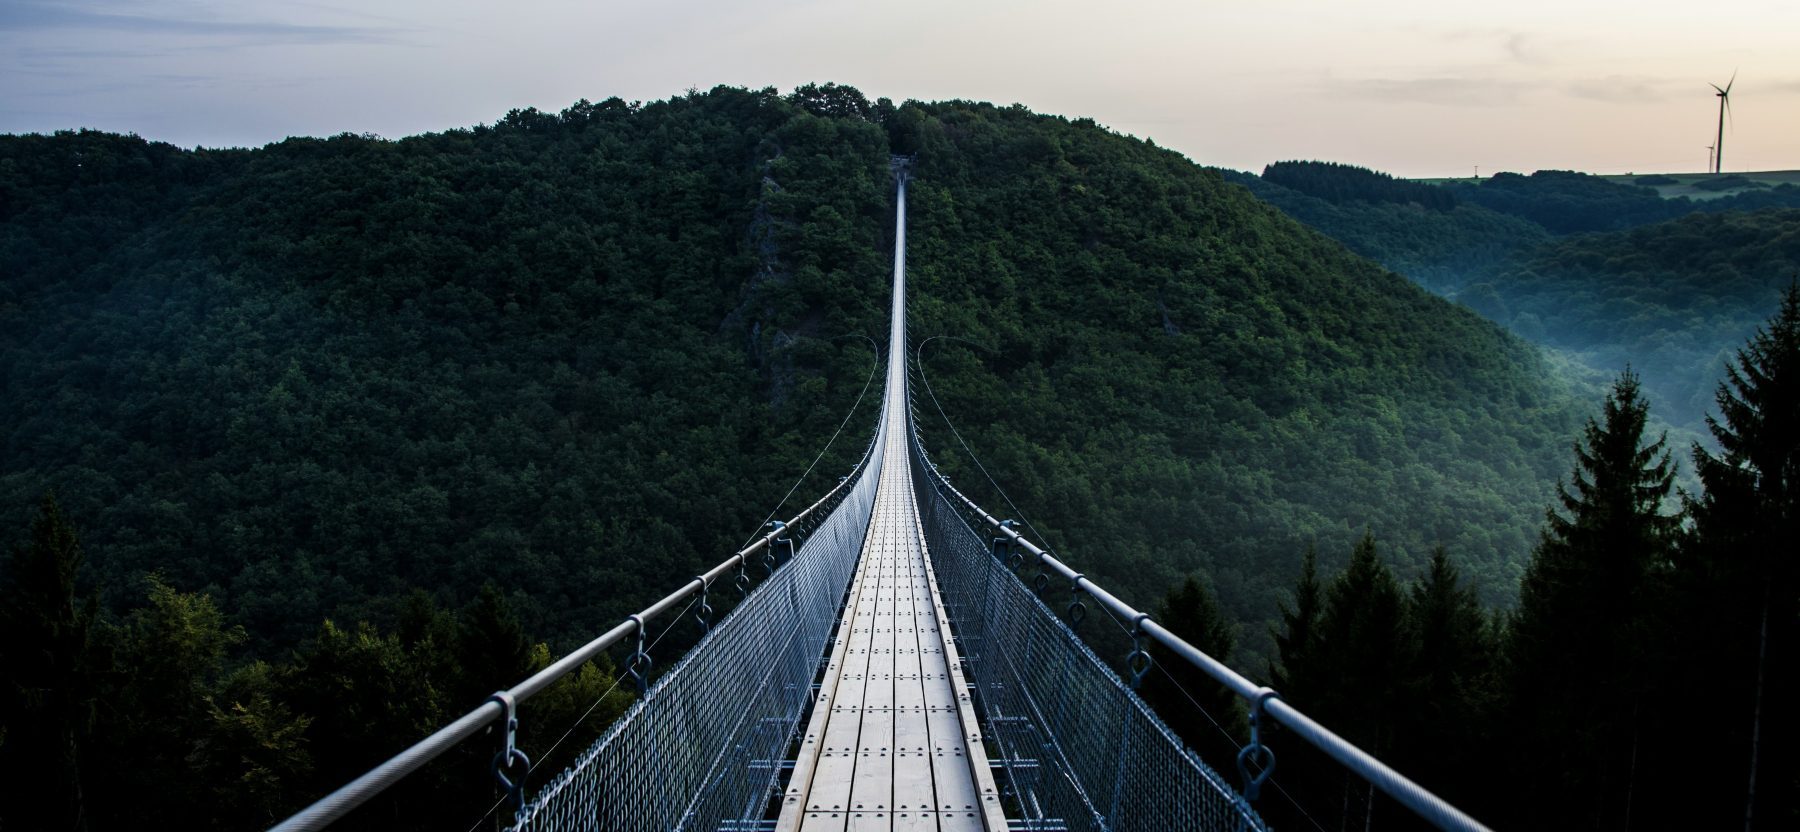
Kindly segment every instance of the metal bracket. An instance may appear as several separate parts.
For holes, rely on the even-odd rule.
[[[640,614],[633,614],[627,618],[636,625],[636,647],[627,664],[627,673],[633,679],[641,699],[647,692],[648,676],[653,662],[645,649],[645,623]]]
[[[791,539],[784,539],[781,535],[788,525],[782,521],[770,521],[766,526],[774,536],[765,547],[762,562],[765,572],[765,578],[771,576],[776,565],[775,556],[775,547],[784,542],[789,545],[791,561],[793,547]]]
[[[1084,620],[1087,612],[1085,604],[1081,600],[1082,589],[1079,584],[1085,576],[1081,573],[1077,573],[1070,580],[1071,601],[1066,611],[1066,618],[1068,625],[1072,630],[1077,629]]]
[[[490,770],[507,794],[507,798],[514,806],[515,812],[523,810],[525,780],[531,769],[531,763],[527,755],[516,747],[516,739],[518,724],[516,700],[510,692],[502,690],[493,694],[488,701],[498,702],[503,708],[503,732],[502,749],[493,759]],[[516,765],[521,768],[516,777],[507,775]]]
[[[696,610],[696,618],[702,629],[703,634],[710,632],[711,628],[711,619],[714,612],[708,601],[709,582],[703,574],[694,578],[702,583],[698,600],[698,606]]]
[[[1126,668],[1130,674],[1129,685],[1132,690],[1138,690],[1142,680],[1154,663],[1153,657],[1142,647],[1143,623],[1151,618],[1148,614],[1140,613],[1133,621],[1131,635],[1133,650],[1126,658]]]
[[[1275,754],[1262,741],[1262,724],[1267,700],[1280,697],[1277,692],[1267,687],[1258,689],[1250,700],[1249,707],[1250,742],[1238,752],[1236,763],[1244,782],[1243,795],[1247,801],[1255,801],[1259,796],[1261,787],[1271,776],[1276,764]],[[1256,766],[1256,772],[1252,775],[1251,766]]]

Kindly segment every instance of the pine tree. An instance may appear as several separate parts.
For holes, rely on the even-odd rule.
[[[5,588],[0,601],[0,717],[6,720],[0,759],[0,804],[6,811],[9,828],[84,829],[89,825],[83,797],[83,753],[95,716],[94,677],[102,672],[94,642],[95,600],[81,597],[76,583],[83,559],[78,536],[52,495],[46,494],[31,528],[29,545],[12,549],[7,563]]]
[[[1198,668],[1159,645],[1152,645],[1151,653],[1155,663],[1141,689],[1160,717],[1216,771],[1231,773],[1238,748],[1246,733],[1244,711],[1239,697]],[[1204,583],[1192,574],[1160,603],[1156,621],[1201,651],[1226,663],[1237,641],[1234,629]]]
[[[1776,316],[1739,351],[1716,395],[1721,420],[1708,416],[1708,428],[1722,451],[1716,455],[1695,444],[1692,457],[1705,492],[1688,506],[1694,521],[1693,540],[1677,566],[1683,591],[1696,600],[1697,612],[1713,625],[1716,641],[1704,646],[1715,655],[1719,679],[1753,679],[1739,706],[1749,711],[1736,716],[1743,738],[1729,754],[1747,754],[1737,788],[1745,788],[1744,825],[1791,825],[1795,822],[1800,756],[1795,750],[1790,703],[1800,696],[1800,654],[1800,559],[1793,553],[1800,534],[1800,301],[1800,284],[1790,284]]]
[[[1276,644],[1278,663],[1272,662],[1268,668],[1269,683],[1284,699],[1309,712],[1334,690],[1319,639],[1320,622],[1324,605],[1324,591],[1317,573],[1317,548],[1310,543],[1303,554],[1300,573],[1292,591],[1292,604],[1280,603],[1281,628],[1272,632]],[[1317,809],[1336,800],[1342,784],[1341,767],[1321,755],[1309,753],[1299,743],[1286,742],[1277,762],[1276,781],[1291,793],[1299,796],[1299,804]],[[1261,807],[1272,823],[1285,827],[1308,823],[1304,810],[1291,814],[1287,802],[1264,801]]]
[[[1493,708],[1495,643],[1494,630],[1472,587],[1465,585],[1445,549],[1436,548],[1427,573],[1413,584],[1407,602],[1411,644],[1416,648],[1407,681],[1409,707],[1397,745],[1396,761],[1428,786],[1463,806],[1488,792],[1484,748]]]
[[[1336,724],[1345,725],[1345,735],[1379,756],[1389,748],[1396,721],[1391,715],[1400,706],[1396,701],[1410,658],[1410,647],[1406,640],[1405,604],[1402,589],[1380,557],[1372,534],[1366,533],[1356,545],[1345,571],[1336,577],[1326,591],[1317,631],[1318,652],[1317,663],[1326,668],[1335,694],[1321,702],[1320,711],[1337,715]]]
[[[1664,437],[1644,443],[1648,411],[1635,374],[1626,369],[1607,396],[1600,421],[1590,418],[1574,450],[1577,458],[1570,484],[1557,486],[1561,511],[1551,508],[1521,586],[1519,606],[1509,628],[1510,692],[1512,710],[1529,720],[1517,738],[1519,775],[1545,783],[1552,793],[1534,804],[1535,821],[1578,819],[1584,825],[1607,828],[1629,825],[1638,773],[1636,763],[1644,735],[1647,678],[1653,656],[1648,651],[1653,618],[1647,601],[1651,572],[1667,561],[1677,519],[1661,513],[1675,474]]]
[[[507,601],[492,584],[484,584],[474,601],[463,612],[459,619],[457,657],[463,675],[455,707],[475,707],[494,691],[510,687],[535,670],[532,663],[532,643]]]
[[[1307,675],[1316,647],[1317,627],[1322,608],[1322,590],[1317,575],[1317,554],[1315,545],[1309,544],[1303,556],[1301,572],[1294,589],[1294,602],[1291,608],[1284,601],[1280,606],[1282,629],[1274,633],[1279,663],[1270,665],[1268,672],[1273,687],[1288,697],[1303,697],[1315,688]]]
[[[1328,725],[1339,726],[1340,734],[1378,757],[1389,756],[1402,720],[1404,683],[1411,661],[1412,647],[1408,640],[1405,599],[1400,585],[1380,557],[1372,533],[1366,533],[1356,545],[1346,569],[1327,588],[1318,626],[1316,662],[1332,685],[1317,701],[1315,716]],[[1343,793],[1346,818],[1368,827],[1374,814],[1374,788],[1353,775],[1345,774]]]
[[[345,629],[326,619],[316,638],[275,674],[275,698],[311,719],[304,738],[312,754],[314,782],[308,786],[319,794],[333,789],[430,733],[445,722],[446,710],[441,695],[396,637],[383,634],[365,621]]]

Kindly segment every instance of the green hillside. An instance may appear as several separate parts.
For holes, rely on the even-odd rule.
[[[1143,600],[1153,599],[1190,569],[1210,573],[1232,613],[1247,621],[1265,620],[1309,540],[1329,552],[1347,552],[1365,527],[1375,530],[1408,575],[1442,542],[1469,565],[1491,600],[1508,598],[1519,561],[1535,534],[1545,487],[1558,473],[1569,407],[1529,347],[1311,232],[1179,156],[1078,121],[1072,124],[1014,109],[948,104],[921,107],[919,177],[911,196],[916,339],[952,335],[986,347],[939,342],[926,347],[925,366],[952,418],[1022,511],[1083,569]],[[1000,503],[938,425],[924,422],[946,468],[992,505]]]
[[[263,648],[296,644],[326,617],[392,619],[390,600],[418,587],[458,603],[490,581],[515,598],[533,632],[574,637],[621,616],[738,547],[827,439],[866,381],[875,357],[863,339],[881,305],[888,192],[885,131],[857,119],[815,118],[774,94],[723,90],[639,107],[614,100],[551,114],[517,111],[494,125],[391,142],[353,136],[291,140],[256,151],[187,152],[126,137],[87,133],[0,139],[7,193],[0,243],[8,277],[0,295],[0,422],[7,426],[0,504],[17,529],[44,490],[53,489],[84,530],[92,569],[110,607],[135,603],[147,572],[186,590],[209,590]],[[800,493],[816,493],[850,465],[863,442],[855,435],[830,454]]]
[[[891,196],[885,161],[893,149],[920,153],[912,238],[917,336],[954,335],[993,347],[993,355],[937,345],[926,357],[950,411],[1028,515],[1077,561],[1141,601],[1156,598],[1190,569],[1211,572],[1239,616],[1263,621],[1308,541],[1337,552],[1369,527],[1409,575],[1440,542],[1466,563],[1492,601],[1508,598],[1572,424],[1571,407],[1528,346],[1297,224],[1177,155],[1088,124],[965,102],[894,107],[835,87],[795,97],[726,88],[649,105],[581,104],[559,115],[518,111],[492,126],[403,139],[296,139],[255,151],[193,152],[98,133],[6,138],[5,314],[5,516],[19,518],[50,487],[86,530],[93,571],[115,609],[134,602],[141,574],[212,593],[262,646],[294,644],[327,615],[385,620],[390,599],[417,586],[458,602],[489,581],[516,597],[533,632],[574,635],[731,550],[771,507],[854,399],[872,363],[863,335],[880,331]],[[819,489],[861,444],[839,446],[801,493]]]

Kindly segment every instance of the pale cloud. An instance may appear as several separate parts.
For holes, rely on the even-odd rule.
[[[1577,80],[1566,85],[1565,89],[1569,94],[1579,98],[1610,103],[1631,104],[1654,103],[1667,100],[1674,96],[1677,83],[1668,79],[1637,76],[1623,76],[1615,75],[1603,78]]]
[[[1452,106],[1487,106],[1514,102],[1538,86],[1534,83],[1490,78],[1450,77],[1335,79],[1327,82],[1325,92],[1329,95],[1384,101]]]
[[[103,4],[98,7],[36,0],[7,0],[0,8],[0,31],[24,32],[50,30],[81,30],[114,32],[144,36],[252,37],[261,40],[313,43],[378,42],[390,41],[399,31],[389,28],[299,24],[270,20],[219,18],[179,4],[136,4],[123,13],[115,6]],[[150,5],[149,11],[138,11],[145,5]]]
[[[1493,50],[1496,56],[1516,63],[1537,65],[1550,62],[1556,50],[1550,40],[1537,33],[1522,30],[1498,28],[1465,28],[1439,32],[1440,39],[1453,44],[1476,43],[1484,45]]]

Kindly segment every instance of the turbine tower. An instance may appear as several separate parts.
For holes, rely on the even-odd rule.
[[[1722,173],[1723,165],[1723,135],[1727,114],[1729,110],[1729,93],[1735,81],[1736,70],[1724,89],[1712,83],[1720,102],[1718,122],[1718,130],[1713,157],[1713,173]]]

